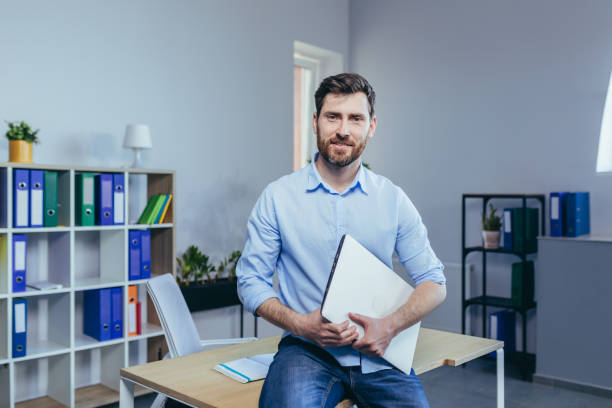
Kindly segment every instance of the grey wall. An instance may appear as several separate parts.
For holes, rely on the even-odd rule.
[[[0,14],[0,120],[25,120],[40,130],[41,144],[35,147],[34,161],[38,163],[119,166],[131,163],[131,154],[121,147],[125,125],[129,123],[146,123],[150,125],[154,148],[142,155],[147,167],[176,169],[177,248],[180,253],[193,242],[217,260],[244,245],[247,217],[258,195],[267,183],[292,170],[293,41],[298,40],[348,55],[348,1],[212,1],[192,0],[170,1],[123,1],[89,2],[64,0],[51,3],[43,1],[3,2]],[[229,311],[230,319],[224,317],[206,327],[215,327],[210,337],[236,335],[235,312]],[[0,160],[8,156],[8,144],[0,144]]]
[[[378,130],[366,149],[366,160],[378,171],[402,186],[415,203],[428,226],[433,247],[445,262],[460,262],[461,194],[486,192],[543,193],[560,190],[591,191],[592,232],[598,234],[612,234],[612,177],[595,175],[596,151],[606,90],[612,65],[612,3],[605,0],[570,1],[548,0],[492,1],[488,0],[446,1],[382,1],[352,0],[350,20],[350,69],[362,73],[371,81],[377,92]],[[498,258],[499,272],[489,274],[490,293],[508,296],[510,275],[508,264],[511,260]],[[471,244],[479,241],[478,208],[471,206],[472,221]],[[455,279],[451,289],[456,291],[461,279]],[[535,339],[530,335],[530,349],[534,351]],[[480,263],[475,254],[471,262]]]

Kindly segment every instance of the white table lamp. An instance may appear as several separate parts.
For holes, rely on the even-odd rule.
[[[596,173],[612,173],[612,72],[611,72],[609,85],[603,113],[596,166]]]
[[[131,167],[134,168],[138,168],[141,166],[140,159],[140,150],[152,148],[152,143],[148,125],[136,124],[129,124],[126,128],[123,144],[123,148],[131,148],[134,152],[134,161]]]

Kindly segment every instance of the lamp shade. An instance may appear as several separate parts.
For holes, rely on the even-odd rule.
[[[612,72],[611,72],[606,99],[603,112],[597,159],[596,166],[596,173],[607,173],[612,172]]]
[[[147,125],[137,124],[129,124],[126,128],[123,144],[123,147],[127,148],[140,149],[148,149],[152,148],[152,143],[149,128]]]

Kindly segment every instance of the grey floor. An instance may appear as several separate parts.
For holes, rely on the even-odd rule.
[[[494,359],[481,358],[471,362],[465,367],[442,367],[419,376],[432,408],[457,408],[496,407],[496,368]],[[597,408],[612,408],[612,399],[531,382],[523,381],[512,366],[507,366],[505,382],[505,407],[510,408],[525,408],[529,407],[546,408],[578,408],[582,407]],[[144,396],[136,400],[135,408],[149,408],[153,398],[149,396]],[[115,404],[106,408],[119,407]]]

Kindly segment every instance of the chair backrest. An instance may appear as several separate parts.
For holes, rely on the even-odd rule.
[[[183,296],[174,278],[171,274],[168,273],[151,279],[147,283],[147,290],[153,302],[163,328],[170,352],[172,358],[198,352],[202,350],[199,335]]]

